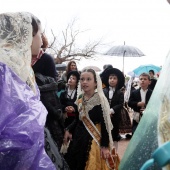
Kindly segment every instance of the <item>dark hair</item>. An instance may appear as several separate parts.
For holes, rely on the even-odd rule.
[[[145,76],[148,77],[149,81],[150,79],[150,75],[146,73],[142,73],[141,75],[140,73],[139,79],[141,76]]]
[[[81,73],[88,72],[92,73],[93,74],[95,83],[97,83],[97,80],[95,71],[92,69],[84,69],[84,71],[83,69]]]
[[[75,76],[76,77],[76,81],[77,85],[80,78],[80,75],[78,71],[74,70],[75,71],[70,71],[67,76],[67,83],[70,77],[71,76]]]
[[[46,36],[43,32],[42,36],[42,40],[43,44],[41,47],[43,50],[44,52],[48,47],[48,41]]]
[[[33,33],[32,33],[34,37],[37,33],[39,29],[39,26],[41,23],[39,19],[33,15],[32,16],[32,21],[31,25],[32,23]]]
[[[118,79],[118,76],[117,75],[113,73],[114,74],[110,74],[109,77],[112,76],[116,76]]]
[[[77,67],[77,65],[75,61],[71,61],[67,64],[66,71],[66,75],[69,75],[67,74],[71,71],[70,67],[73,62]],[[77,69],[76,68],[76,70],[77,70]]]
[[[151,72],[154,76],[154,73],[155,75],[154,70],[149,70],[149,72]]]

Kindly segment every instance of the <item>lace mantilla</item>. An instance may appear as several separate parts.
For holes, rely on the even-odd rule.
[[[84,107],[85,105],[85,113],[88,118],[89,116],[87,113],[91,110],[92,110],[94,106],[99,105],[100,105],[100,101],[99,96],[96,92],[93,97],[92,96],[89,100],[85,101],[81,101],[84,103],[82,103]]]
[[[8,13],[0,14],[0,62],[4,63],[5,64],[9,67],[20,77],[22,81],[27,82],[27,83],[32,89],[35,93],[35,81],[33,72],[31,66],[31,54],[32,34],[32,24],[31,26],[32,18],[32,14],[24,12],[20,12],[22,13]]]

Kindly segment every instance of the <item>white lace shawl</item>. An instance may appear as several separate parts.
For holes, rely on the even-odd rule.
[[[113,148],[113,141],[111,133],[111,131],[113,128],[113,127],[110,116],[110,107],[108,101],[105,96],[103,92],[101,79],[99,75],[95,72],[97,81],[97,87],[96,91],[98,94],[101,106],[103,111],[103,115],[106,128],[108,133],[109,139],[109,144],[111,151]],[[84,94],[83,90],[81,89],[80,80],[78,84],[77,97],[77,102],[79,97],[79,96]]]
[[[31,67],[31,59],[32,55],[31,54],[32,34],[32,26],[31,24],[32,20],[31,18],[32,14],[24,12],[18,13],[20,12],[16,13],[4,13],[0,14],[0,62],[4,63],[5,64],[9,67],[20,77],[22,81],[26,82],[31,88],[34,92],[36,92],[35,87],[35,81],[34,74]]]

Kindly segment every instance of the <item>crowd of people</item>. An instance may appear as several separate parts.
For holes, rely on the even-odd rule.
[[[38,18],[29,13],[22,12],[16,13],[8,13],[0,14],[0,97],[0,110],[3,111],[0,115],[1,136],[0,143],[0,169],[47,169],[51,170],[55,169],[74,170],[99,170],[118,169],[119,162],[119,158],[117,154],[118,148],[118,143],[121,139],[120,131],[121,113],[123,107],[125,103],[124,96],[124,92],[126,91],[125,78],[124,74],[118,69],[109,64],[104,66],[104,70],[100,75],[92,69],[87,69],[79,71],[75,61],[70,61],[67,65],[67,69],[58,81],[57,74],[53,57],[46,52],[48,45],[48,41],[46,36],[42,32],[41,23]],[[134,111],[133,120],[128,126],[132,126],[132,135],[134,134],[153,91],[157,81],[154,77],[154,71],[150,69],[149,73],[142,73],[139,77],[139,88],[134,88],[132,83],[130,95],[127,105]],[[60,152],[65,144],[67,147],[64,155]],[[115,148],[115,153],[111,152]]]

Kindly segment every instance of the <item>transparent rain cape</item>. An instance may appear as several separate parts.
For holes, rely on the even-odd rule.
[[[157,149],[159,145],[161,145],[167,141],[170,140],[170,75],[169,77],[170,69],[170,52],[167,57],[164,65],[161,71],[161,73],[156,85],[149,102],[142,118],[138,127],[129,144],[119,167],[120,170],[139,170],[145,162],[146,161],[151,158],[152,153]],[[155,165],[150,168],[150,169],[157,170],[161,169],[155,163]],[[165,170],[169,170],[168,168]]]

